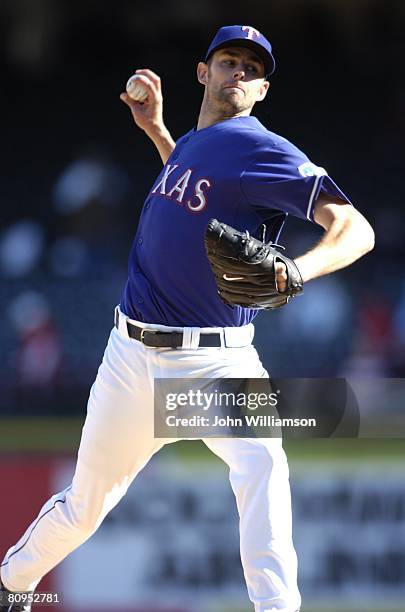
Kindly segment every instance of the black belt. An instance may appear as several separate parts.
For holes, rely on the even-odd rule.
[[[143,328],[126,321],[126,324],[129,337],[138,341],[139,341],[148,347],[163,348],[181,348],[183,344],[183,332],[166,332],[145,328]],[[200,335],[198,347],[221,347],[221,335],[218,333],[201,333]],[[114,323],[116,328],[118,329],[118,314],[116,314]]]

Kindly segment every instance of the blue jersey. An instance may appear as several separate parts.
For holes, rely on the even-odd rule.
[[[146,198],[129,258],[129,275],[121,302],[121,310],[131,318],[145,322],[174,326],[219,327],[246,325],[258,314],[256,310],[226,305],[220,300],[204,247],[204,233],[209,220],[213,217],[240,230],[248,230],[255,236],[263,222],[267,227],[267,240],[277,241],[288,214],[312,221],[314,204],[320,192],[349,203],[348,199],[323,169],[311,163],[305,154],[287,140],[269,131],[254,116],[243,116],[226,120],[199,130],[194,129],[181,137]]]

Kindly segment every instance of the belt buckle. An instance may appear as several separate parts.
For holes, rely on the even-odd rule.
[[[140,336],[140,340],[143,345],[148,347],[151,345],[145,344],[145,340],[144,337],[146,332],[153,334],[157,334],[159,332],[156,330],[146,328],[142,328]]]

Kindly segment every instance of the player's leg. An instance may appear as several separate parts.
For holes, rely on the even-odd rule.
[[[300,597],[297,585],[297,559],[292,538],[292,522],[288,464],[281,439],[261,439],[212,438],[203,440],[211,450],[229,465],[230,471],[230,482],[235,495],[240,519],[240,547],[242,563],[250,598],[255,606],[255,612],[297,612],[300,607]],[[263,378],[268,376],[260,361],[256,349],[252,346],[236,349],[222,349],[221,358],[215,360],[209,376],[217,378]]]
[[[228,464],[230,471],[230,482],[236,498],[240,521],[240,547],[242,563],[250,599],[254,604],[256,612],[297,612],[300,606],[300,597],[297,585],[297,560],[292,538],[291,504],[287,460],[280,440],[246,439],[212,439],[203,440],[211,450]]]
[[[140,343],[124,337],[114,328],[95,382],[91,390],[86,421],[83,429],[76,468],[72,484],[66,489],[49,500],[18,542],[7,553],[1,565],[1,579],[8,589],[14,591],[33,590],[41,578],[68,554],[82,543],[95,531],[109,511],[115,506],[125,493],[132,480],[164,442],[153,439],[153,408],[152,391],[153,379],[149,378],[147,363],[146,348]]]

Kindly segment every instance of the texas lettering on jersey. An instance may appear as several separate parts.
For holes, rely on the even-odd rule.
[[[151,192],[153,194],[159,194],[172,199],[179,204],[183,204],[192,212],[200,212],[206,208],[207,202],[207,191],[212,185],[212,181],[207,178],[200,178],[196,180],[193,176],[193,170],[188,168],[176,179],[171,176],[174,171],[178,168],[178,164],[167,164],[164,169],[163,176]],[[179,172],[175,174],[178,176]]]

